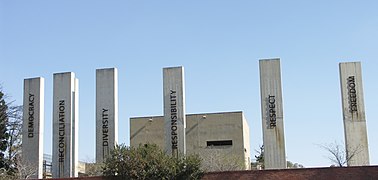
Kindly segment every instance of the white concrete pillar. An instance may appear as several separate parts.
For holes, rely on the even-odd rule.
[[[353,154],[353,157],[347,162],[348,166],[364,166],[369,165],[369,155],[366,123],[364,103],[362,78],[361,63],[359,62],[348,62],[339,64],[340,77],[342,100],[342,106],[344,126],[344,131],[347,157],[351,157]]]
[[[186,155],[186,149],[185,130],[186,126],[185,107],[185,98],[184,75],[184,67],[170,67],[168,68],[163,68],[163,84],[164,106],[165,132],[165,149],[167,153],[177,157],[181,154]]]
[[[73,110],[72,124],[73,128],[71,129],[73,130],[72,141],[73,148],[72,149],[72,158],[73,156],[72,163],[72,171],[73,177],[78,177],[78,167],[79,163],[78,158],[78,152],[79,146],[78,142],[79,136],[79,81],[76,77],[74,86],[75,84],[73,95],[73,102],[72,106],[74,111]]]
[[[22,161],[23,165],[27,168],[33,168],[33,172],[35,169],[35,174],[31,176],[33,178],[42,179],[43,175],[43,150],[44,120],[44,78],[38,76],[37,78],[24,79],[23,113],[23,122],[22,145]]]
[[[52,169],[52,174],[53,178],[64,178],[73,177],[77,176],[77,172],[76,168],[77,166],[78,144],[77,139],[78,141],[78,111],[77,113],[78,107],[78,81],[75,77],[75,74],[71,72],[65,73],[58,73],[54,74],[53,91],[53,136]]]
[[[265,169],[281,169],[286,168],[285,140],[284,135],[283,110],[281,79],[280,59],[278,58],[276,59],[268,59],[260,60],[259,64],[260,70],[260,85],[261,101],[262,123],[263,135],[264,153],[264,157]]]
[[[118,72],[116,68],[110,68],[106,69],[97,69],[96,72],[96,163],[102,163],[109,154],[111,150],[113,150],[118,141]]]

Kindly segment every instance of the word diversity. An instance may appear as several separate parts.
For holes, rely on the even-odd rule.
[[[103,108],[102,111],[102,136],[103,134],[102,138],[103,144],[102,142],[103,147],[108,147],[109,145],[109,109],[107,109]]]

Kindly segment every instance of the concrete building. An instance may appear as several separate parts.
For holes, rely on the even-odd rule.
[[[250,169],[250,150],[249,127],[242,111],[236,112],[207,113],[199,114],[190,114],[186,115],[186,151],[187,155],[194,154],[198,154],[203,160],[205,168],[210,171],[229,170],[237,170]],[[164,123],[164,116],[148,116],[146,117],[138,117],[130,118],[130,145],[135,147],[141,144],[152,143],[157,144],[160,148],[164,149],[165,145],[164,136],[165,136]],[[222,168],[218,167],[216,166],[221,164]]]

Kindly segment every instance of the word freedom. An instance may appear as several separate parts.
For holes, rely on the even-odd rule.
[[[268,110],[269,118],[268,116],[269,122],[269,126],[271,129],[275,127],[276,127],[276,106],[275,102],[276,104],[275,96],[273,96],[269,95],[268,98]]]
[[[34,136],[34,119],[35,121],[34,114],[35,113],[34,106],[34,101],[35,97],[34,94],[30,94],[29,92],[29,100],[28,117],[28,138],[33,138]]]
[[[347,80],[348,84],[348,88],[349,102],[349,111],[352,113],[357,111],[357,95],[356,88],[355,77],[353,76],[349,76]]]
[[[171,120],[171,138],[172,148],[172,152],[173,154],[173,150],[177,150],[178,148],[178,141],[177,124],[178,117],[177,110],[177,100],[176,91],[170,90],[170,110],[171,114],[170,118]]]

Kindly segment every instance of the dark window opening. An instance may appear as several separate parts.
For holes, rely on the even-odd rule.
[[[220,141],[207,141],[207,146],[232,146],[232,140],[222,140]]]

